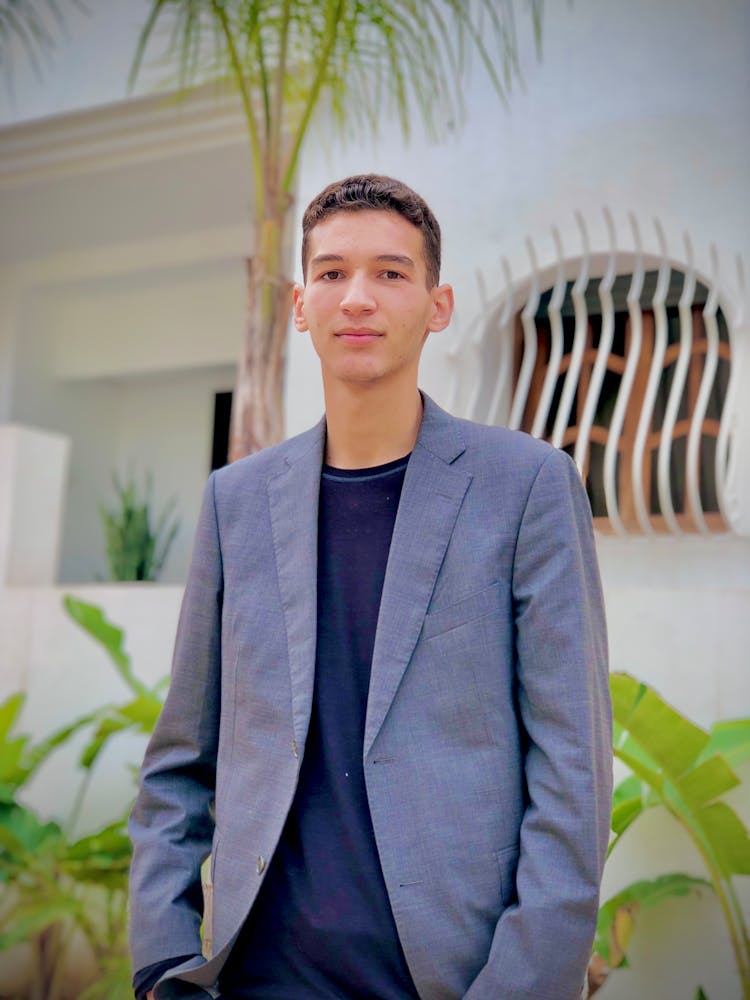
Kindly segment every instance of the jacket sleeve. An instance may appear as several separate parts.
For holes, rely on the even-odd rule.
[[[128,823],[134,849],[130,878],[130,933],[133,968],[141,969],[170,958],[201,953],[200,927],[203,907],[200,869],[211,848],[213,830],[212,807],[214,793],[219,726],[220,690],[220,635],[223,588],[223,574],[212,476],[207,483],[198,525],[193,556],[178,624],[170,684],[165,704],[149,744],[140,773],[139,791]]]
[[[526,742],[525,773],[528,801],[521,826],[516,902],[503,912],[495,931],[488,961],[468,990],[465,1000],[579,1000],[596,928],[600,884],[609,834],[612,782],[611,710],[609,698],[606,626],[588,501],[574,463],[563,452],[555,450],[544,459],[530,490],[519,529],[512,573],[516,632],[518,711]]]

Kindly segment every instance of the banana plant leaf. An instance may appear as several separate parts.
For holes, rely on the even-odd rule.
[[[716,800],[741,782],[729,761],[739,764],[750,757],[750,720],[744,719],[716,724],[710,734],[685,718],[650,688],[626,674],[612,674],[611,681],[615,734],[614,752],[633,772],[615,791],[612,828],[616,836],[610,851],[622,834],[643,811],[657,804],[665,805],[686,827],[702,850],[728,879],[733,874],[750,874],[750,838],[744,824],[728,804]]]
[[[124,635],[122,630],[108,621],[100,608],[77,599],[67,594],[63,600],[66,611],[90,636],[102,646],[109,656],[122,679],[136,696],[146,695],[147,689],[137,678],[133,672],[130,659],[124,649]]]
[[[47,853],[56,855],[63,840],[62,828],[54,821],[42,823],[33,811],[17,803],[0,803],[0,880],[4,880],[13,872],[26,869],[30,860],[38,863]]]
[[[627,952],[640,913],[662,903],[667,899],[686,896],[693,892],[704,890],[712,891],[711,882],[679,873],[670,873],[651,880],[636,881],[609,899],[600,907],[594,946],[594,952],[602,958],[611,969],[627,965]]]
[[[34,744],[29,735],[15,732],[15,728],[26,699],[24,693],[16,693],[0,704],[0,802],[12,802],[20,788],[29,780],[39,767],[55,749],[64,743],[80,730],[91,723],[95,717],[95,712],[85,715],[57,730],[48,737]]]

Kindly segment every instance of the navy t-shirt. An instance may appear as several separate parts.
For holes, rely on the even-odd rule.
[[[365,470],[340,470],[325,466],[320,482],[316,671],[311,719],[297,791],[280,841],[255,904],[220,977],[222,996],[258,1000],[317,1000],[343,998],[400,1000],[417,997],[400,945],[380,865],[367,801],[362,760],[365,718],[375,631],[391,538],[408,457],[385,465]]]

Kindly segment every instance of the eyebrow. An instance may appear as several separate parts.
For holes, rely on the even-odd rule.
[[[376,257],[377,262],[384,262],[397,263],[409,267],[414,267],[414,261],[409,257],[405,255],[391,254],[381,254]]]
[[[409,257],[405,255],[393,254],[379,254],[374,259],[378,262],[396,263],[408,267],[415,268],[414,261]],[[329,263],[342,263],[345,259],[342,255],[334,254],[323,254],[317,255],[309,262],[313,266]]]

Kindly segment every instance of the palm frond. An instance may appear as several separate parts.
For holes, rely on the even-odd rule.
[[[289,147],[283,173],[285,190],[294,178],[299,150],[317,106],[324,100],[343,131],[359,126],[374,130],[384,114],[397,120],[406,139],[410,135],[412,122],[418,117],[431,137],[441,134],[447,121],[460,121],[464,118],[463,80],[473,58],[479,62],[502,99],[521,77],[514,0],[320,0],[314,3],[309,0],[154,0],[139,42],[130,80],[134,80],[142,66],[146,50],[160,45],[161,58],[178,66],[178,85],[184,89],[211,79],[233,80],[246,106],[257,170],[277,162],[282,131]],[[543,0],[525,0],[538,46],[541,42]]]
[[[41,71],[40,56],[47,50],[54,48],[57,36],[65,27],[64,13],[58,0],[0,0],[0,67],[7,69],[12,61],[14,48],[17,43],[37,74]],[[66,0],[70,5],[83,12],[88,12],[83,0]]]

